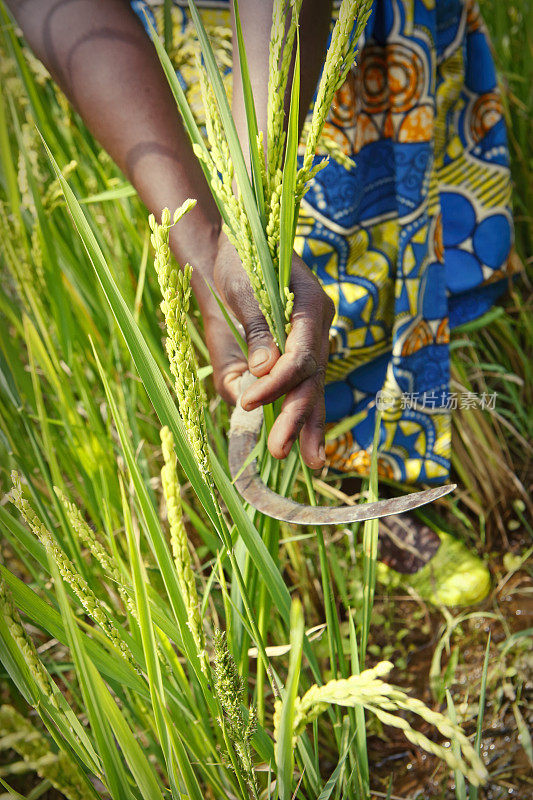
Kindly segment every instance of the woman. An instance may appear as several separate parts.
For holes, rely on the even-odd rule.
[[[379,468],[386,477],[409,482],[444,482],[448,476],[450,457],[449,328],[482,314],[505,289],[507,262],[511,241],[510,182],[501,106],[486,34],[476,4],[459,0],[375,0],[356,68],[339,91],[326,127],[323,145],[332,156],[327,167],[318,174],[301,207],[293,268],[294,314],[286,351],[281,357],[255,302],[235,252],[221,233],[217,210],[189,144],[153,48],[135,16],[146,10],[162,31],[162,5],[114,0],[10,0],[9,4],[28,41],[100,141],[134,185],[147,207],[157,215],[165,205],[174,209],[190,196],[199,200],[187,223],[172,229],[171,244],[178,261],[195,265],[194,289],[201,309],[217,387],[224,399],[235,403],[241,374],[248,368],[260,379],[242,397],[246,409],[286,396],[269,438],[269,449],[276,458],[285,458],[297,436],[307,465],[317,469],[327,462],[341,472],[366,471],[378,392],[384,397]],[[426,596],[442,602],[473,603],[489,590],[486,569],[458,543],[404,518],[389,523],[388,537],[382,537],[382,558],[401,572],[415,572],[414,585]],[[301,109],[308,110],[323,62],[332,8],[326,0],[304,0],[301,18]],[[240,8],[260,129],[265,129],[268,46],[272,3],[247,0]],[[191,24],[185,2],[173,5],[173,56],[193,106],[197,90]],[[204,15],[231,82],[229,3],[205,1]],[[214,283],[244,328],[250,349],[246,364],[205,283]],[[238,69],[233,76],[233,111],[241,143],[247,141]],[[324,448],[324,423],[349,419],[348,430]]]

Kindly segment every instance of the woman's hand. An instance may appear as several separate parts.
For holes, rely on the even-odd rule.
[[[285,459],[298,435],[304,461],[311,468],[320,468],[325,462],[324,439],[325,408],[324,403],[324,379],[329,350],[329,330],[334,314],[333,304],[303,260],[295,255],[292,263],[291,290],[294,294],[294,303],[291,332],[287,338],[284,355],[280,354],[254,296],[247,276],[234,249],[225,236],[221,235],[214,273],[216,287],[223,300],[243,326],[249,350],[247,367],[258,379],[242,396],[242,405],[247,411],[272,402],[286,394],[281,411],[270,432],[268,446],[272,456]],[[205,333],[214,347],[210,352],[214,360],[215,380],[218,391],[228,399],[236,403],[239,379],[247,365],[236,344],[224,357],[221,351],[221,342],[215,331]]]

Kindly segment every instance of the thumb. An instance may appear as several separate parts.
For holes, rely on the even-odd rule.
[[[248,277],[240,263],[231,263],[226,262],[223,267],[219,266],[215,273],[216,283],[223,300],[232,311],[244,329],[246,342],[248,346],[248,369],[254,376],[259,377],[268,374],[280,356],[278,348],[275,343],[267,323],[254,296]]]
[[[247,304],[242,310],[240,319],[245,331],[245,336],[248,347],[248,369],[255,377],[260,377],[270,372],[280,355],[278,348],[275,343],[267,323],[254,297],[254,307],[250,308]]]

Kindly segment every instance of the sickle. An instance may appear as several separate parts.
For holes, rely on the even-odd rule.
[[[297,524],[308,525],[342,525],[406,512],[429,503],[446,495],[456,488],[454,484],[437,487],[395,498],[353,506],[323,507],[315,507],[302,504],[276,494],[261,481],[256,458],[243,469],[243,465],[249,457],[257,443],[263,420],[263,411],[261,406],[248,413],[241,407],[240,397],[231,416],[228,457],[231,476],[238,491],[247,502],[259,511],[273,518]],[[241,385],[241,395],[256,379],[247,372],[243,375]]]

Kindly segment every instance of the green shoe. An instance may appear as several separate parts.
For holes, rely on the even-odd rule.
[[[490,573],[479,557],[470,552],[464,544],[445,532],[436,533],[412,517],[406,515],[387,522],[386,530],[380,536],[382,543],[380,555],[384,562],[379,565],[378,576],[390,585],[406,584],[411,586],[423,599],[436,605],[459,606],[475,605],[486,597],[490,589]],[[401,552],[405,546],[405,559],[402,565]],[[413,561],[413,551],[417,552],[416,567]]]
[[[422,598],[435,604],[451,606],[468,606],[481,602],[490,591],[490,572],[481,559],[469,551],[465,545],[447,533],[439,532],[441,544],[433,558],[420,570],[409,577],[407,581]]]

